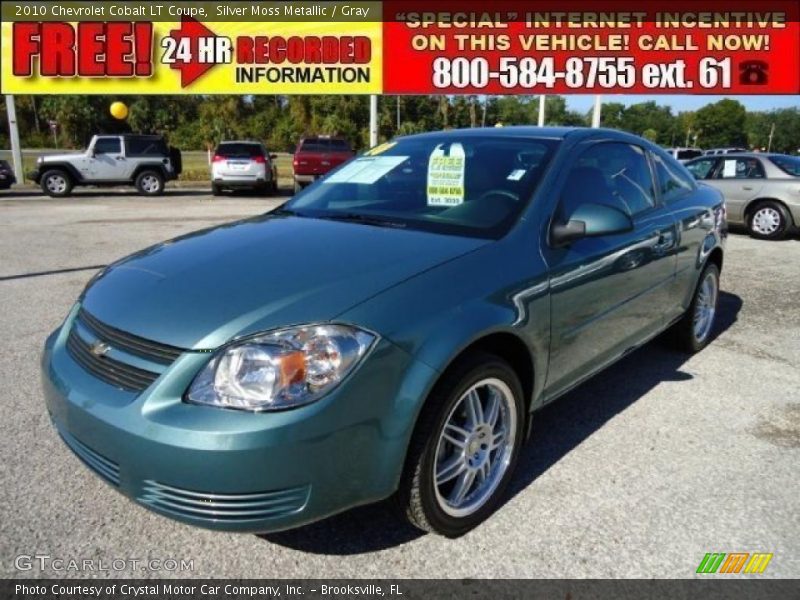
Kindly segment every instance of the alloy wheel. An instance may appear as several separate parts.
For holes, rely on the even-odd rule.
[[[439,436],[434,467],[434,485],[437,502],[445,513],[454,517],[463,517],[473,514],[491,498],[509,467],[515,443],[517,415],[512,391],[506,383],[496,378],[488,378],[475,383],[458,400],[449,414]]]
[[[695,338],[698,342],[703,342],[709,335],[713,326],[716,309],[718,292],[718,282],[713,272],[707,272],[698,290],[693,319],[693,330]]]
[[[49,191],[53,193],[58,194],[65,192],[67,186],[67,182],[64,176],[58,175],[52,175],[47,178],[46,186]]]
[[[144,191],[148,193],[155,193],[159,191],[160,187],[160,183],[157,177],[153,175],[147,175],[142,178],[141,184]]]

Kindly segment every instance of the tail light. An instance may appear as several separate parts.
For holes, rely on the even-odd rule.
[[[215,154],[213,158],[213,163],[222,162],[226,160],[224,156],[219,155]]]
[[[260,155],[257,155],[251,158],[256,164],[266,164],[266,160],[264,156]]]

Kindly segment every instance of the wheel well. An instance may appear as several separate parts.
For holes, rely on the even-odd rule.
[[[507,361],[520,379],[526,404],[530,404],[533,395],[534,373],[532,358],[526,344],[518,337],[510,333],[498,332],[486,336],[475,341],[460,352],[450,364],[453,364],[468,354],[475,352],[486,352],[497,356]]]
[[[166,174],[164,169],[162,165],[154,164],[150,164],[146,165],[141,165],[137,167],[132,176],[132,179],[135,181],[140,174],[145,171],[155,171],[159,173],[162,177],[166,178]]]
[[[749,226],[748,220],[755,208],[760,204],[767,201],[781,205],[784,209],[789,221],[789,226],[793,225],[793,220],[791,212],[783,201],[775,198],[758,198],[751,201],[746,207],[744,213],[745,221]]]
[[[720,273],[722,272],[723,260],[723,254],[722,249],[718,247],[713,249],[708,258],[706,263],[712,263],[716,265]]]
[[[57,163],[55,164],[44,164],[40,169],[40,181],[48,171],[60,171],[64,173],[72,180],[73,184],[81,181],[81,178],[73,166],[68,164]]]

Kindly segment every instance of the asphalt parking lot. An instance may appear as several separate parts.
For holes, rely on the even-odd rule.
[[[763,577],[800,577],[800,239],[762,243],[737,232],[730,236],[722,277],[722,294],[715,341],[703,352],[689,359],[655,341],[537,414],[533,438],[524,452],[509,500],[489,521],[458,541],[421,534],[395,520],[387,504],[360,508],[303,529],[260,537],[211,532],[176,523],[139,507],[106,486],[71,454],[51,427],[41,396],[38,361],[45,336],[58,326],[82,288],[99,267],[146,245],[200,228],[264,212],[283,200],[242,196],[214,198],[199,190],[181,189],[151,200],[113,191],[85,192],[68,199],[51,200],[31,191],[15,197],[0,191],[0,348],[0,380],[4,390],[0,410],[0,577],[85,576],[92,572],[14,569],[15,556],[39,554],[66,559],[181,559],[193,561],[193,570],[175,573],[131,571],[94,573],[99,576],[278,577],[470,577],[619,577],[690,578],[706,552],[770,552],[775,555]]]

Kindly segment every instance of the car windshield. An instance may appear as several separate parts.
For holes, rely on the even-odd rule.
[[[228,158],[249,158],[264,154],[259,144],[249,143],[221,143],[216,150],[216,154]]]
[[[800,177],[800,157],[788,156],[771,156],[769,159],[782,170],[791,175]]]
[[[283,211],[310,217],[353,221],[367,224],[410,228],[448,234],[495,238],[503,236],[516,220],[542,178],[559,142],[553,139],[513,139],[506,137],[484,137],[443,135],[401,139],[381,145],[348,162],[299,194],[283,207]]]

